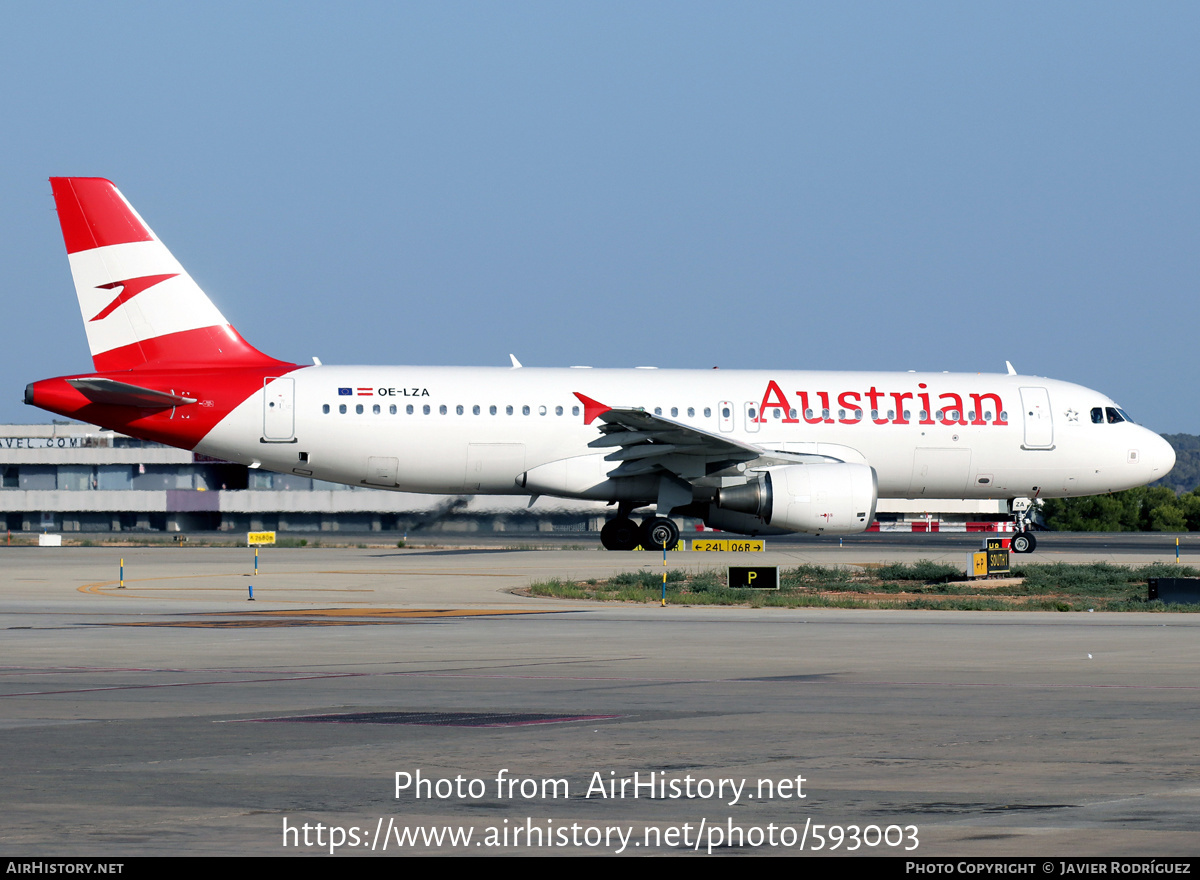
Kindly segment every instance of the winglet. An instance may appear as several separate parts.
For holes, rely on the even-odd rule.
[[[574,396],[576,396],[584,406],[584,411],[585,425],[589,424],[601,415],[609,411],[613,408],[590,398],[578,392],[574,392]]]

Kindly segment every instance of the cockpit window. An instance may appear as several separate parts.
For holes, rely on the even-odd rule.
[[[1112,407],[1106,407],[1105,410],[1108,424],[1114,424],[1126,421],[1132,421],[1122,410]]]
[[[1091,408],[1090,414],[1092,423],[1097,424],[1104,424],[1104,417],[1103,408],[1099,407]]]

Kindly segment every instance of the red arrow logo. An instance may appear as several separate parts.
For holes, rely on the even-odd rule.
[[[143,276],[98,286],[98,289],[105,289],[110,290],[120,287],[121,291],[105,308],[88,322],[100,320],[106,317],[121,305],[146,289],[170,278],[176,277],[178,273]]]
[[[590,424],[594,419],[603,414],[609,412],[612,408],[586,396],[578,392],[573,393],[584,405],[584,409],[585,425]]]

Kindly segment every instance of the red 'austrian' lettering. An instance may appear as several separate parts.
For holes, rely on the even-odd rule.
[[[868,401],[869,418],[876,424],[893,424],[1006,426],[1005,409],[1000,395],[993,392],[969,393],[970,409],[966,407],[962,396],[954,392],[944,392],[937,395],[936,409],[932,402],[932,394],[925,383],[918,383],[918,391],[882,391],[873,386],[867,391],[842,391],[835,396],[840,410],[836,414],[829,408],[833,392],[798,390],[794,392],[798,400],[799,419],[791,414],[795,411],[787,395],[776,381],[769,380],[754,422],[761,423],[767,421],[767,409],[781,409],[783,423],[832,424],[856,424],[862,421],[863,397]],[[891,398],[892,409],[881,410],[880,401]],[[914,413],[911,406],[918,403],[921,408]]]

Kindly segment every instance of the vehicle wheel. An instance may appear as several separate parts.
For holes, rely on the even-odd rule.
[[[1036,547],[1036,539],[1031,532],[1021,532],[1015,534],[1010,543],[1010,548],[1013,552],[1020,553],[1032,553]]]
[[[657,517],[645,521],[641,528],[641,544],[644,549],[651,550],[672,550],[677,546],[679,539],[679,529],[671,519],[663,517]]]
[[[639,544],[641,539],[641,534],[638,524],[627,518],[619,517],[608,521],[602,529],[601,534],[602,545],[608,550],[625,551],[631,550]]]

